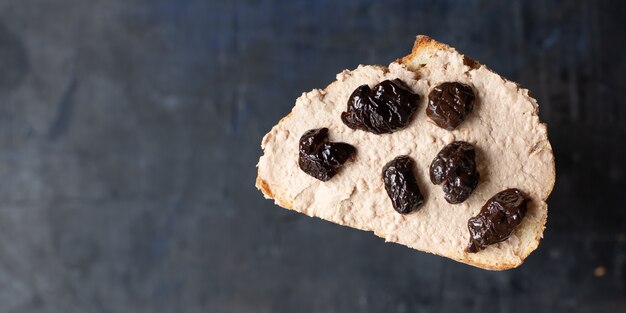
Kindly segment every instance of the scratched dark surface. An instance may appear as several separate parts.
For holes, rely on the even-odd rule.
[[[412,312],[626,312],[626,207],[623,203],[626,171],[626,1],[250,1],[156,0],[58,1],[0,0],[0,306],[0,312]],[[262,135],[289,111],[299,93],[327,85],[340,70],[370,63],[385,64],[409,51],[415,34],[427,34],[452,45],[533,91],[541,106],[541,118],[547,122],[557,161],[557,182],[550,200],[548,228],[541,246],[521,268],[503,272],[484,271],[438,257],[387,244],[375,236],[283,210],[261,196],[253,186]]]

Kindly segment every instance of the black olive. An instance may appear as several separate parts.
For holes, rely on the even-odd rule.
[[[350,95],[347,106],[347,111],[341,114],[341,118],[344,124],[353,129],[358,129],[378,134],[391,133],[406,127],[409,123],[416,110],[420,97],[414,93],[399,79],[387,80],[375,85],[372,89],[367,85],[360,86]]]
[[[445,82],[433,88],[428,97],[428,105],[426,109],[426,115],[440,127],[449,130],[455,129],[466,117],[472,111],[475,98],[474,92],[470,86],[456,82]]]
[[[475,150],[474,146],[466,142],[460,141],[455,141],[444,147],[436,156],[430,166],[430,178],[432,183],[437,185],[442,184],[445,200],[452,204],[460,203],[466,200],[477,186],[480,178],[479,172],[476,170],[475,155]]]
[[[328,128],[311,129],[304,133],[300,139],[299,146],[299,166],[302,171],[319,180],[323,181],[327,181],[337,174],[339,168],[356,152],[356,148],[346,143],[338,142],[328,142]]]
[[[527,212],[527,207],[528,199],[519,189],[508,189],[498,193],[486,202],[478,215],[469,219],[468,223],[468,227],[470,234],[470,241],[466,251],[474,253],[477,252],[489,245],[506,240],[511,234],[515,227],[519,225]]]
[[[400,156],[387,163],[384,167],[382,172],[385,188],[395,210],[402,214],[407,214],[418,209],[424,202],[424,198],[419,188],[413,171],[415,162],[408,156]]]

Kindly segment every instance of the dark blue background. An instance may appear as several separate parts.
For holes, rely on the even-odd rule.
[[[1,0],[0,5],[0,299],[0,312],[563,312],[626,312],[626,208],[624,204],[626,157],[626,59],[626,1],[324,1],[60,0],[55,1]],[[551,198],[548,226],[541,246],[520,269],[492,273],[385,242],[373,235],[307,217],[276,207],[253,188],[261,138],[291,107],[301,92],[327,85],[342,69],[370,63],[385,64],[408,53],[416,34],[426,34],[450,44],[533,91],[540,104],[541,118],[548,123],[557,163],[557,182]]]

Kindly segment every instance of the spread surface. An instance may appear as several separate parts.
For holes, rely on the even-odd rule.
[[[541,124],[536,113],[536,103],[525,90],[483,67],[472,68],[464,64],[461,56],[441,52],[416,73],[397,63],[392,63],[388,68],[379,66],[361,66],[352,71],[344,71],[337,75],[337,81],[326,88],[305,93],[298,99],[292,113],[263,138],[264,155],[259,162],[259,176],[272,191],[278,203],[306,214],[364,230],[370,230],[389,241],[397,242],[419,250],[432,251],[455,259],[479,262],[497,257],[505,264],[518,264],[523,245],[535,242],[534,236],[542,231],[528,228],[543,227],[548,212],[545,201],[553,183],[554,164],[545,125]],[[365,83],[371,87],[387,79],[400,78],[414,92],[421,96],[415,116],[407,127],[394,133],[378,135],[349,128],[340,120],[351,92]],[[487,247],[478,253],[470,254],[464,251],[469,239],[467,220],[478,213],[485,202],[495,194],[506,188],[517,188],[524,191],[530,198],[527,215],[508,240]],[[467,141],[476,147],[476,162],[482,181],[467,200],[460,204],[451,204],[446,201],[440,187],[430,183],[428,169],[433,159],[442,148],[455,140]],[[352,162],[348,164],[331,180],[322,182],[302,172],[298,166],[298,141],[303,133],[310,129],[323,127],[330,128],[330,141],[344,142],[359,148]],[[446,81],[456,81],[472,86],[476,92],[475,108],[453,132],[440,128],[427,118],[425,111],[427,95],[434,86]],[[386,193],[380,172],[384,165],[398,155],[407,155],[415,160],[417,181],[426,201],[420,210],[406,215],[397,214]]]

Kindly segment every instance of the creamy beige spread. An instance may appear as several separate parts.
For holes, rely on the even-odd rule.
[[[397,242],[413,248],[475,263],[492,263],[495,257],[503,264],[517,264],[528,245],[536,245],[535,236],[541,233],[547,214],[546,200],[553,183],[554,163],[545,125],[541,124],[536,113],[537,102],[528,95],[528,91],[500,77],[483,66],[473,69],[464,64],[459,54],[441,52],[416,73],[397,63],[391,63],[388,68],[377,66],[360,66],[352,71],[346,70],[337,75],[337,81],[324,90],[314,90],[299,97],[291,115],[276,126],[263,139],[264,154],[258,163],[259,177],[265,181],[280,204],[290,203],[293,209],[306,214],[363,230],[371,230],[388,241]],[[348,97],[359,85],[367,84],[371,87],[384,80],[399,78],[421,97],[418,110],[409,126],[395,133],[379,135],[349,128],[342,123],[340,115],[346,108]],[[471,254],[464,251],[469,239],[467,220],[478,213],[485,202],[496,193],[507,188],[518,188],[530,196],[529,210],[522,223],[506,241],[492,245],[480,252]],[[463,140],[475,145],[477,152],[477,167],[480,174],[480,183],[467,201],[454,205],[445,202],[441,186],[431,184],[428,171],[432,160],[443,147],[454,140]],[[338,174],[327,182],[319,181],[301,171],[298,166],[298,140],[306,130],[322,127],[329,127],[329,140],[349,143],[357,148],[356,157],[345,164]],[[455,131],[441,129],[428,119],[425,113],[427,96],[431,88],[444,81],[457,81],[473,86],[477,94],[473,111]],[[416,161],[418,183],[426,201],[419,211],[403,216],[394,210],[384,188],[381,172],[385,163],[400,155],[409,155]]]

